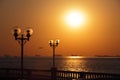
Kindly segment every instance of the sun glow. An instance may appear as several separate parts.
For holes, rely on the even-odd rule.
[[[71,12],[70,12],[66,15],[65,20],[68,26],[69,25],[71,27],[76,28],[74,27],[79,27],[83,25],[85,21],[85,17],[81,12],[77,11],[73,11]]]
[[[68,56],[68,58],[84,58],[81,56]]]

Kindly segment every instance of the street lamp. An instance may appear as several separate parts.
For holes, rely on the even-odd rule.
[[[55,49],[58,45],[59,44],[59,40],[54,41],[52,40],[49,41],[50,47],[54,48],[53,49],[53,68],[55,68]]]
[[[24,71],[23,67],[23,63],[24,49],[24,45],[26,42],[27,40],[28,42],[33,32],[34,31],[30,28],[26,29],[25,34],[22,33],[21,35],[20,32],[21,34],[21,29],[17,27],[13,29],[13,33],[15,40],[17,40],[21,45],[21,80],[23,80],[23,69]]]

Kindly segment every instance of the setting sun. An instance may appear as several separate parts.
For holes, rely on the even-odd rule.
[[[84,24],[85,20],[85,17],[81,12],[77,11],[74,11],[70,12],[66,15],[65,20],[68,25],[72,27],[78,27]]]

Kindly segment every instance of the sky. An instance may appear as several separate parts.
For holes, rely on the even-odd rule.
[[[54,40],[59,39],[60,41],[59,45],[56,48],[56,54],[59,55],[81,55],[85,56],[104,55],[120,55],[120,1],[118,0],[0,0],[0,56],[4,55],[19,56],[20,54],[20,49],[21,49],[20,45],[14,38],[12,31],[14,28],[14,26],[17,26],[21,28],[23,32],[21,33],[25,33],[24,32],[27,27],[31,27],[34,31],[33,34],[30,39],[24,46],[24,55],[27,56],[36,56],[34,55],[51,56],[52,54],[52,49],[49,45],[49,40]],[[85,17],[85,20],[84,25],[79,25],[79,27],[77,28],[72,28],[68,25],[66,24],[65,19],[64,21],[66,15],[71,11],[75,11],[75,10],[83,13]]]

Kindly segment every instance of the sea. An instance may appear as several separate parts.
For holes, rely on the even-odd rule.
[[[120,57],[80,57],[72,56],[68,56],[62,57],[64,56],[58,56],[56,57],[55,58],[55,66],[56,66],[58,70],[73,71],[89,72],[93,72],[106,73],[111,73],[120,74]],[[38,56],[40,57],[24,57],[24,68],[29,69],[35,69],[46,70],[51,69],[51,68],[53,65],[53,58],[51,57],[44,57]],[[21,58],[19,57],[0,57],[0,68],[20,68],[20,66]]]

